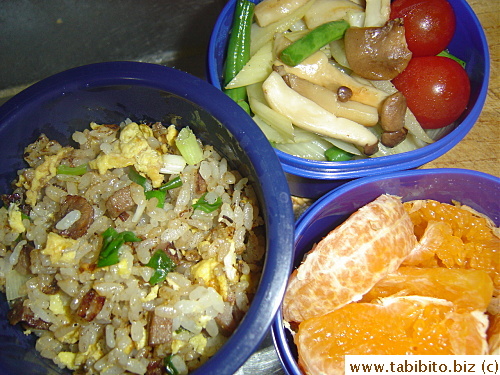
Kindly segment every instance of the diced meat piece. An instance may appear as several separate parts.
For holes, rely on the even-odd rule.
[[[165,367],[162,360],[153,360],[148,363],[147,369],[145,375],[162,375],[166,374]]]
[[[60,289],[57,283],[57,281],[54,277],[50,283],[51,284],[44,285],[41,289],[43,293],[49,295],[53,295],[57,293]]]
[[[130,188],[127,186],[117,191],[108,198],[106,202],[106,206],[108,214],[113,218],[116,218],[126,211],[132,209],[136,205],[131,196]]]
[[[101,310],[105,302],[106,298],[102,296],[98,295],[98,294],[93,288],[86,293],[81,302],[76,312],[78,316],[89,322],[93,320],[97,316]]]
[[[172,319],[159,316],[153,312],[150,316],[149,327],[149,345],[153,346],[161,344],[170,344],[172,340]]]
[[[77,239],[86,234],[88,229],[93,222],[94,209],[90,203],[83,197],[75,195],[67,195],[61,205],[57,222],[65,217],[69,213],[75,210],[80,211],[80,218],[73,223],[69,228],[62,230],[55,230],[62,236]]]
[[[197,194],[201,194],[206,192],[207,190],[207,184],[205,180],[201,175],[200,173],[197,173],[197,177],[195,181],[195,191]]]
[[[24,306],[24,299],[17,299],[12,306],[7,315],[8,320],[11,325],[15,325],[22,322],[23,327],[36,329],[45,330],[49,329],[51,323],[46,322],[39,318],[35,318],[34,314],[28,306]]]
[[[31,273],[31,259],[30,255],[32,250],[34,249],[34,244],[31,242],[29,242],[25,245],[24,245],[19,254],[18,261],[14,269],[18,272],[23,275],[30,275]]]
[[[244,315],[244,313],[235,305],[225,304],[224,311],[218,315],[215,319],[218,324],[222,334],[225,336],[228,336],[232,334],[239,324]]]

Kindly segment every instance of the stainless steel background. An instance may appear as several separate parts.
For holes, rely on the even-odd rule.
[[[128,60],[155,63],[179,69],[205,79],[206,53],[212,28],[226,1],[222,0],[62,0],[0,0],[0,104],[31,84],[58,72],[84,64],[117,60]],[[284,374],[275,352],[269,333],[256,352],[235,375],[277,375]]]

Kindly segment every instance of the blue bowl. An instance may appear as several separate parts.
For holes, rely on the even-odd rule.
[[[489,80],[490,64],[488,45],[482,26],[466,0],[449,0],[454,9],[457,19],[456,31],[454,37],[449,46],[450,52],[467,63],[466,70],[469,76],[471,84],[471,93],[469,103],[466,110],[457,121],[454,130],[436,142],[420,149],[405,153],[377,158],[343,162],[321,162],[308,160],[290,155],[278,150],[276,152],[282,164],[293,195],[311,198],[316,198],[348,181],[360,177],[382,175],[387,173],[415,168],[431,161],[446,153],[465,137],[478,119],[485,102]],[[225,56],[236,0],[229,0],[219,16],[212,33],[209,44],[207,58],[208,79],[216,88],[221,88]]]
[[[237,329],[225,345],[208,361],[192,374],[233,374],[255,350],[263,339],[281,302],[292,260],[294,216],[287,182],[276,154],[260,130],[238,105],[207,82],[183,72],[153,64],[129,62],[109,62],[79,67],[52,76],[26,89],[0,107],[0,194],[10,193],[10,183],[16,176],[15,170],[28,166],[22,160],[23,149],[43,132],[63,145],[68,144],[73,131],[86,129],[91,121],[99,123],[118,123],[127,118],[137,121],[161,121],[168,124],[175,115],[180,126],[189,125],[203,142],[213,145],[236,168],[253,183],[260,202],[266,226],[267,250],[261,282],[250,308]],[[50,361],[41,357],[34,349],[34,336],[25,336],[19,327],[10,326],[6,318],[8,306],[3,294],[0,301],[0,374],[11,375],[22,373],[26,375],[69,373],[59,369]]]
[[[382,194],[391,194],[399,196],[405,201],[420,199],[431,199],[450,204],[454,200],[469,206],[491,218],[497,226],[500,225],[500,178],[480,172],[461,169],[429,169],[425,170],[402,171],[390,173],[382,177],[366,177],[352,181],[326,194],[314,203],[301,215],[296,224],[295,234],[294,267],[298,267],[305,254],[330,231],[344,221],[353,213],[361,207],[372,201]],[[297,354],[293,339],[287,329],[282,325],[282,313],[280,308],[272,324],[272,333],[278,356],[285,370],[288,375],[301,375],[297,362]]]

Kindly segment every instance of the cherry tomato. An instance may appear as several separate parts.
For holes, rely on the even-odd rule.
[[[470,95],[470,83],[467,73],[460,64],[450,58],[438,56],[413,57],[405,70],[392,81],[395,86],[406,98],[408,107],[413,113],[423,128],[430,129],[440,128],[450,124],[456,120],[466,108]]]
[[[436,55],[446,48],[454,35],[456,23],[455,15],[453,9],[447,0],[395,0],[391,6],[391,19],[398,18],[404,18],[405,34],[408,46],[414,57]]]

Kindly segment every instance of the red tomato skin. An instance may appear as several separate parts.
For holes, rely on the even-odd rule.
[[[414,57],[425,56],[432,56],[437,54],[444,50],[450,42],[454,34],[456,25],[456,18],[453,9],[447,0],[395,0],[391,6],[391,19],[398,18],[403,18],[405,27],[405,35],[408,46]]]
[[[470,82],[466,72],[459,63],[449,58],[438,56],[412,58],[405,70],[392,81],[395,86],[406,98],[408,107],[413,113],[423,128],[430,129],[440,128],[448,125],[457,120],[467,106],[470,95]]]

